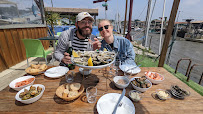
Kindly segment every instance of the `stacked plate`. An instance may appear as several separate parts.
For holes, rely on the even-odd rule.
[[[182,88],[177,85],[172,85],[171,87],[171,91],[172,95],[176,97],[176,98],[183,99],[191,94],[190,93],[188,90]]]

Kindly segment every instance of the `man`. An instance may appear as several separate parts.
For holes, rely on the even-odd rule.
[[[103,50],[105,48],[109,51],[116,51],[114,52],[118,53],[116,58],[123,63],[136,65],[134,61],[135,61],[135,53],[133,47],[131,43],[128,39],[124,38],[125,37],[117,36],[113,35],[113,27],[110,21],[108,20],[102,20],[98,25],[98,30],[99,30],[101,35],[103,38],[100,50]]]
[[[91,34],[92,30],[92,25],[94,21],[94,18],[87,12],[82,12],[78,14],[76,18],[75,28],[67,30],[61,33],[60,37],[59,35],[59,40],[57,44],[56,50],[54,54],[55,57],[60,63],[71,64],[71,58],[69,54],[65,52],[68,50],[69,46],[69,41],[72,41],[72,46],[73,50],[80,50],[82,51],[87,50],[88,46],[88,40],[92,40],[93,41],[92,46],[93,44],[93,50],[98,49],[101,47],[101,44],[95,36]]]

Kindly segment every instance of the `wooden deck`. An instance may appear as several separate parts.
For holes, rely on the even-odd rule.
[[[185,113],[198,114],[203,113],[203,97],[196,92],[171,74],[162,67],[141,67],[141,72],[135,76],[139,77],[144,75],[144,72],[148,71],[152,71],[157,72],[165,76],[165,79],[162,84],[154,85],[147,91],[143,93],[144,97],[140,102],[134,103],[136,114],[153,113],[151,114],[164,113],[173,113],[171,114],[178,113],[178,114]],[[17,92],[12,89],[8,87],[0,92],[0,113],[81,113],[79,114],[88,113],[92,114],[97,112],[96,107],[96,103],[90,104],[86,102],[83,98],[85,97],[85,92],[77,99],[73,101],[69,102],[63,100],[57,97],[55,93],[57,87],[65,83],[65,78],[64,76],[60,78],[56,79],[50,79],[43,75],[37,75],[34,84],[43,84],[46,88],[44,93],[41,99],[33,104],[25,105],[15,100],[15,96]],[[74,78],[74,82],[78,82],[83,84],[86,88],[89,86],[96,86],[98,90],[98,96],[97,101],[105,93],[120,93],[123,91],[116,88],[112,81],[111,77],[109,81],[104,77],[102,73],[98,71],[102,69],[94,70],[89,76],[83,80],[83,76],[79,73],[78,66],[74,71],[76,72],[76,77]],[[176,85],[183,86],[191,92],[191,95],[183,100],[180,100],[173,97],[165,101],[162,101],[155,98],[153,96],[157,88],[158,89],[166,89],[166,90],[170,89],[171,85]],[[125,95],[128,97],[128,92],[133,89],[130,84],[126,89],[127,91]],[[107,80],[107,90],[106,87],[106,80]],[[122,76],[122,72],[121,73]]]

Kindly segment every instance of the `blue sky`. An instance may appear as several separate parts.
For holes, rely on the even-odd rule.
[[[203,10],[202,3],[203,5],[203,0],[181,0],[179,7],[179,11],[181,11],[179,17],[179,21],[185,21],[182,19],[191,18],[192,18],[196,20],[203,20]],[[95,0],[53,0],[53,5],[54,7],[73,8],[82,8],[99,9],[99,16],[98,14],[97,18],[101,19],[105,18],[105,11],[103,6],[102,8],[102,4],[105,2],[93,4],[93,1]],[[124,20],[125,15],[125,8],[126,0],[110,0],[108,2],[107,19],[115,19],[115,16],[118,11],[121,17],[121,20]],[[133,11],[132,20],[137,19],[144,20],[146,16],[146,12],[147,8],[145,8],[147,4],[148,0],[133,0]],[[163,4],[164,0],[157,0],[152,19],[156,19],[162,16],[162,14]],[[173,0],[166,0],[166,5],[165,16],[169,18],[173,2]],[[44,0],[45,7],[51,7],[51,0]],[[152,0],[152,6],[153,8],[154,1],[156,0]],[[130,2],[130,0],[128,0],[128,5]],[[143,12],[143,13],[140,12],[144,11]]]

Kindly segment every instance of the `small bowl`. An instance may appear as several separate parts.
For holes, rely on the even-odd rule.
[[[35,81],[35,77],[30,75],[26,76],[20,77],[12,81],[9,85],[9,87],[17,91],[19,91],[24,88],[28,86],[33,85],[34,81]],[[29,79],[30,78],[34,78],[34,80],[30,83],[26,85],[19,87],[15,87],[16,83],[19,82],[23,81],[27,79]]]
[[[90,74],[92,70],[90,69],[79,68],[79,72],[83,75],[84,72],[84,75],[89,75]]]
[[[117,88],[121,89],[125,88],[129,85],[130,81],[127,77],[123,76],[115,76],[113,79],[114,83]],[[117,82],[121,79],[124,80],[128,83],[124,84],[120,84]]]
[[[164,76],[158,73],[157,74],[163,79],[159,80],[156,80],[151,78],[146,74],[149,73],[157,73],[155,72],[145,72],[145,75],[148,80],[154,84],[159,84],[160,83],[165,79]]]
[[[131,90],[129,93],[129,97],[134,101],[137,102],[141,100],[142,98],[142,93],[139,91],[135,90]],[[139,98],[137,98],[137,99],[132,97],[131,94],[132,93],[134,92],[139,94]]]
[[[133,87],[135,89],[141,92],[145,92],[146,91],[150,88],[152,87],[152,83],[147,79],[145,81],[150,84],[150,87],[146,88],[142,88],[134,85],[131,81],[132,81],[136,78],[141,78],[139,77],[134,77],[130,79],[131,84]]]
[[[171,87],[171,91],[172,95],[179,99],[183,99],[188,96],[190,96],[190,91],[180,86],[178,86],[179,88],[180,89],[186,92],[186,93],[181,92],[174,88],[174,87],[178,85],[172,85]]]
[[[45,86],[40,84],[35,84],[32,86],[38,87],[38,86],[42,88],[42,90],[40,94],[32,98],[26,100],[22,100],[19,96],[20,93],[24,92],[24,89],[25,89],[29,90],[30,88],[30,86],[28,86],[23,89],[22,89],[16,94],[15,98],[16,100],[22,102],[20,103],[28,104],[33,103],[40,99],[42,96],[45,90]]]
[[[170,93],[167,91],[162,89],[158,89],[156,90],[156,93],[159,99],[164,100],[171,98],[171,96]],[[165,94],[167,94],[167,96],[164,96],[160,94],[164,94],[165,93]],[[164,92],[164,93],[161,93]],[[162,92],[161,92],[162,91]]]

